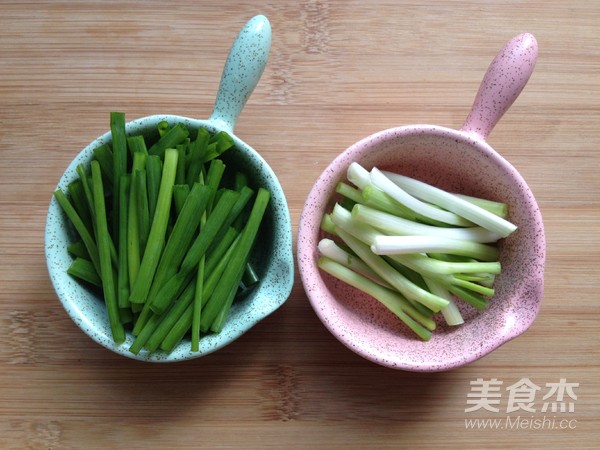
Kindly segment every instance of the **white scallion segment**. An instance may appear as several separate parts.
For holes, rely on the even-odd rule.
[[[434,312],[438,312],[448,304],[448,301],[429,292],[414,284],[391,266],[381,257],[372,253],[369,246],[349,233],[340,228],[337,233],[349,247],[372,269],[382,278],[408,299],[419,302],[426,306]]]
[[[353,219],[352,213],[344,208],[340,204],[335,204],[331,216],[331,220],[336,227],[335,231],[339,234],[337,228],[340,228],[370,246],[376,237],[381,234],[381,233],[371,226],[367,224],[361,223]]]
[[[494,281],[495,275],[490,274],[474,273],[469,274],[458,274],[454,277],[460,278],[464,280],[476,282],[484,286],[489,287],[493,287],[493,283],[491,284],[489,283]]]
[[[343,182],[339,182],[336,186],[336,192],[354,202],[359,203],[363,201],[362,195],[362,191],[348,184]]]
[[[331,218],[331,214],[324,214],[320,224],[320,229],[328,233],[336,235],[335,234],[335,226]]]
[[[414,196],[423,200],[439,206],[491,231],[495,232],[502,237],[506,237],[517,229],[516,225],[478,206],[455,195],[433,186],[415,179],[398,174],[385,171],[384,176],[394,184]]]
[[[321,255],[331,259],[356,272],[387,288],[391,288],[391,286],[380,277],[366,264],[359,258],[349,253],[340,247],[332,240],[324,237],[318,244],[318,249]]]
[[[494,201],[477,197],[470,196],[464,194],[454,193],[452,194],[460,198],[476,205],[504,219],[508,218],[508,206],[506,203]]]
[[[422,215],[432,219],[452,225],[461,226],[471,226],[471,222],[452,212],[437,208],[437,207],[424,202],[415,197],[389,178],[387,174],[374,167],[370,173],[371,182],[377,187],[405,206]]]
[[[480,275],[481,277],[482,278],[478,280],[478,283],[486,287],[493,288],[495,281],[495,279],[496,275],[492,274],[473,274],[476,275]]]
[[[448,305],[441,310],[444,319],[449,326],[457,326],[463,324],[464,320],[456,304],[455,304],[449,291],[438,282],[428,277],[424,277],[424,280],[427,286],[432,293],[448,300]]]
[[[368,171],[359,164],[355,162],[350,164],[347,170],[347,177],[349,181],[362,190],[367,185],[371,183],[371,179],[369,171]]]
[[[435,321],[429,317],[424,316],[418,311],[400,294],[377,284],[334,261],[325,257],[321,257],[318,261],[318,266],[323,270],[331,275],[371,296],[383,304],[415,332],[420,337],[424,340],[431,339],[431,333],[436,327]]]
[[[452,284],[457,287],[464,288],[482,295],[490,297],[494,295],[495,291],[494,287],[490,288],[475,282],[469,281],[454,275]]]
[[[410,236],[396,236],[380,235],[375,238],[371,248],[374,253],[380,255],[404,254],[419,253],[445,253],[469,257],[484,261],[496,261],[498,258],[498,248],[494,246],[461,239],[457,239],[435,236],[422,236],[418,235]]]
[[[405,236],[416,235],[436,236],[473,241],[483,243],[492,243],[496,242],[500,239],[499,235],[484,228],[480,227],[458,228],[448,228],[429,225],[419,223],[409,220],[363,205],[354,205],[352,212],[352,216],[359,222],[370,225],[390,235],[401,235]]]
[[[389,257],[415,271],[424,275],[465,274],[482,273],[499,274],[501,270],[501,265],[499,261],[485,262],[476,261],[468,262],[450,262],[438,260],[422,254],[397,254],[395,255],[389,255]]]

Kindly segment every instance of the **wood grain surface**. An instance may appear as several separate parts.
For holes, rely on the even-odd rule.
[[[593,1],[332,1],[190,1],[150,2],[148,1],[0,2],[0,449],[174,448],[600,448],[599,292],[600,282],[600,3]],[[458,128],[465,119],[484,72],[498,50],[513,36],[525,31],[535,34],[540,46],[538,65],[527,87],[488,139],[524,176],[536,196],[544,217],[548,249],[544,299],[540,315],[528,332],[468,367],[437,374],[416,374],[383,368],[360,358],[337,341],[321,324],[308,302],[298,276],[287,304],[231,345],[207,357],[170,365],[144,364],[112,354],[83,335],[63,310],[50,284],[45,265],[43,241],[46,209],[56,183],[70,160],[90,141],[107,130],[109,111],[125,111],[129,120],[161,112],[206,119],[210,114],[226,54],[240,26],[260,12],[272,21],[273,45],[264,75],[239,119],[235,133],[259,151],[278,174],[289,201],[295,234],[304,199],[319,174],[336,155],[359,139],[381,129],[409,123],[430,123]],[[503,382],[499,411],[464,411],[478,379]],[[572,413],[542,412],[542,395],[562,379],[575,385]],[[525,379],[540,387],[532,408],[508,413],[509,387]],[[501,425],[480,423],[469,429],[468,419],[500,420]]]

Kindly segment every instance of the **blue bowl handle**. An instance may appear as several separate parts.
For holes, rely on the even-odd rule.
[[[262,15],[257,15],[248,21],[240,31],[231,48],[224,67],[212,114],[208,120],[216,127],[233,134],[236,122],[244,106],[258,83],[266,65],[271,45],[271,27],[267,18]]]

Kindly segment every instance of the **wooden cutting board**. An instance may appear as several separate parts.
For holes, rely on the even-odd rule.
[[[600,251],[599,210],[600,86],[600,3],[585,1],[428,1],[338,1],[328,0],[241,2],[225,0],[218,2],[91,2],[0,2],[0,378],[0,448],[387,448],[596,448],[600,445],[598,300]],[[536,196],[544,218],[548,244],[545,293],[541,313],[528,332],[472,365],[446,373],[420,374],[389,370],[359,358],[329,334],[310,307],[298,276],[288,303],[233,344],[208,357],[173,365],[139,363],[110,353],[83,335],[60,306],[47,275],[43,247],[46,208],[59,177],[77,152],[108,128],[108,112],[120,109],[131,119],[162,112],[206,119],[210,114],[225,57],[235,35],[247,19],[260,12],[270,18],[274,41],[265,74],[239,119],[235,133],[260,152],[277,173],[288,197],[295,234],[304,200],[315,179],[337,154],[359,139],[381,129],[409,123],[430,123],[457,128],[463,124],[485,68],[508,39],[524,31],[534,33],[540,45],[539,61],[528,86],[491,135],[488,141],[522,173]],[[493,380],[501,382],[497,407],[468,412],[468,399]],[[552,402],[572,406],[573,412],[552,411]],[[553,386],[573,387],[559,400]],[[522,396],[539,386],[530,402]],[[528,391],[515,388],[527,380]]]

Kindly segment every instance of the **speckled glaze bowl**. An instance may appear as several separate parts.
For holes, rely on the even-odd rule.
[[[45,250],[49,275],[58,297],[67,312],[78,326],[96,342],[117,353],[135,359],[157,362],[171,362],[196,358],[211,353],[235,340],[261,320],[276,310],[287,300],[292,288],[294,276],[294,260],[292,252],[292,230],[290,214],[285,195],[275,174],[263,158],[256,151],[233,134],[235,123],[244,105],[260,79],[268,58],[271,42],[271,27],[266,17],[258,15],[246,23],[233,44],[224,68],[213,112],[209,119],[203,121],[172,115],[155,115],[129,122],[126,126],[127,134],[145,134],[154,132],[160,121],[167,120],[171,125],[182,122],[191,127],[204,127],[213,133],[223,130],[231,133],[236,147],[221,155],[228,168],[238,168],[245,172],[256,187],[263,186],[271,192],[271,198],[259,236],[259,243],[253,251],[252,257],[261,279],[260,284],[245,298],[233,304],[226,324],[221,333],[201,337],[200,352],[190,352],[190,340],[184,340],[169,355],[158,352],[151,354],[143,350],[137,356],[128,351],[134,338],[129,332],[125,343],[117,345],[113,342],[104,301],[68,275],[66,270],[72,261],[65,248],[76,236],[55,199],[50,202],[46,221]],[[68,167],[57,186],[64,189],[77,177],[76,168],[79,163],[90,164],[93,149],[111,140],[111,132],[106,132],[81,151]]]
[[[460,131],[433,125],[412,125],[384,130],[365,138],[348,148],[325,169],[308,195],[299,223],[297,254],[300,275],[309,300],[318,316],[333,335],[353,351],[376,363],[396,369],[428,372],[449,370],[477,360],[525,331],[535,319],[542,299],[545,256],[545,239],[542,218],[534,196],[523,178],[512,165],[486,143],[486,138],[494,126],[518,96],[532,73],[537,57],[537,42],[531,34],[522,34],[511,40],[496,57],[487,71],[466,122]],[[319,226],[323,213],[331,209],[337,183],[345,178],[348,166],[355,161],[369,169],[374,166],[413,177],[451,191],[474,195],[508,203],[510,211],[509,220],[518,225],[518,230],[500,243],[500,259],[504,271],[496,280],[496,293],[485,312],[477,312],[458,300],[466,324],[456,327],[446,327],[441,319],[430,341],[424,342],[414,337],[396,317],[377,301],[319,271],[317,244],[324,235]]]

